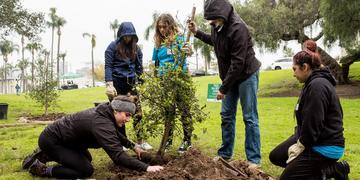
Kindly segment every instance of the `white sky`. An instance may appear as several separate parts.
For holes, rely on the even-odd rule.
[[[171,13],[174,17],[177,14],[182,23],[190,15],[193,4],[197,9],[197,13],[203,10],[203,0],[105,0],[101,1],[97,0],[23,0],[23,7],[31,11],[44,12],[46,20],[49,20],[48,14],[51,7],[56,7],[58,16],[64,17],[67,22],[62,29],[61,44],[61,52],[67,51],[67,55],[65,60],[70,63],[71,71],[83,67],[91,67],[91,49],[90,38],[83,38],[82,35],[85,32],[96,35],[96,46],[94,52],[95,64],[104,63],[104,52],[109,43],[113,40],[113,32],[110,28],[110,23],[117,18],[121,24],[122,21],[132,21],[135,27],[139,38],[139,44],[143,44],[143,52],[144,56],[143,60],[146,65],[151,59],[153,46],[152,35],[150,35],[149,41],[144,41],[144,31],[152,22],[152,14],[154,11]],[[276,59],[283,56],[281,49],[276,53],[269,53],[261,54],[256,50],[256,55],[262,62],[264,68]],[[42,39],[42,43],[49,51],[51,46],[51,30],[47,29],[41,35]],[[296,52],[300,50],[300,46],[295,42],[290,42],[289,46]],[[56,59],[57,37],[55,32],[54,51],[54,59]],[[193,64],[195,63],[195,57],[188,60]],[[25,57],[30,57],[29,52],[25,52]],[[20,40],[14,42],[20,46]],[[340,53],[335,51],[335,55]]]

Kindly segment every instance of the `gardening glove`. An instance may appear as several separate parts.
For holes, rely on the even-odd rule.
[[[133,149],[133,150],[136,154],[139,160],[141,160],[141,153],[143,153],[147,151],[143,150],[139,144],[135,144],[134,148]]]
[[[298,140],[297,143],[296,143],[289,147],[288,152],[288,160],[285,162],[288,164],[293,160],[300,154],[305,150],[305,148],[303,144]]]
[[[106,84],[106,92],[105,92],[109,99],[110,100],[112,100],[116,95],[117,97],[117,92],[113,85],[113,81],[107,81]]]

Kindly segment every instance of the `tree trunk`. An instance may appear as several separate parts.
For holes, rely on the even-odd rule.
[[[165,126],[164,133],[162,139],[161,144],[158,150],[157,155],[160,155],[158,156],[163,157],[164,155],[166,146],[165,146],[168,141],[170,137],[170,131],[173,130],[175,124],[174,119],[175,121],[175,115],[176,111],[175,108],[175,104],[172,108],[175,110],[171,112],[168,111],[168,113],[172,113],[174,114],[169,114],[168,118],[167,116],[165,120]]]
[[[50,78],[53,79],[53,53],[54,39],[54,28],[56,27],[52,26],[52,33],[51,48],[51,53],[50,57],[51,55],[50,70]]]
[[[338,83],[343,84],[345,82],[343,78],[343,72],[341,67],[337,61],[333,58],[326,52],[321,48],[317,46],[323,65],[328,66],[333,76],[337,79]]]
[[[60,59],[59,55],[60,53],[60,42],[61,32],[59,26],[58,29],[58,40],[57,55],[57,84],[60,89],[60,70],[59,72],[60,68],[60,63],[59,65],[60,61],[59,63]]]
[[[92,75],[93,87],[95,87],[95,80],[94,65],[94,60],[93,49],[95,48],[92,48],[91,52],[92,66]]]
[[[35,62],[35,58],[34,57],[35,53],[33,49],[31,50],[32,56],[31,71],[31,85],[33,88],[34,84],[34,76]]]

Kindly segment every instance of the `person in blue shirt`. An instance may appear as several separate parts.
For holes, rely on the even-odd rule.
[[[185,52],[187,56],[191,54],[191,50],[185,43],[184,37],[180,33],[177,24],[174,19],[170,14],[164,13],[159,16],[156,22],[155,34],[154,35],[155,46],[153,52],[152,60],[158,70],[159,75],[161,76],[165,73],[167,64],[171,64],[175,66],[172,67],[182,67],[184,73],[188,73],[186,61],[186,57],[181,57],[180,53],[175,53],[174,50],[177,50],[181,52]],[[184,103],[182,103],[182,99],[178,98],[180,94],[176,94],[176,105],[166,111],[168,112],[167,119],[175,118],[174,114],[175,114],[177,108],[182,112],[181,119],[182,117],[183,130],[184,134],[183,141],[180,146],[178,150],[180,152],[184,152],[191,147],[191,138],[193,129],[192,120],[190,113],[189,107]],[[173,130],[171,130],[169,135],[169,139],[166,143],[166,150],[172,145],[172,138]]]
[[[336,81],[328,69],[322,66],[320,56],[316,49],[316,44],[313,40],[304,41],[304,50],[297,53],[293,58],[293,64],[294,76],[304,85],[298,101],[295,107],[295,116],[297,124],[294,135],[293,135],[273,149],[269,156],[271,162],[276,165],[285,168],[279,180],[300,179],[328,179],[333,178],[336,180],[347,180],[350,167],[346,161],[337,162],[343,155],[344,151],[345,141],[343,133],[343,111],[338,97],[335,90]]]
[[[17,83],[15,87],[16,91],[16,93],[19,97],[20,93],[20,88],[21,88],[19,84]]]
[[[117,95],[126,95],[130,93],[132,95],[137,95],[137,93],[134,89],[134,86],[141,81],[139,78],[143,72],[143,68],[142,61],[143,55],[141,50],[137,43],[138,43],[138,37],[135,28],[131,22],[123,22],[119,27],[117,34],[117,39],[109,44],[105,52],[105,72],[106,90],[106,94],[110,101]],[[137,106],[137,110],[136,114],[134,118],[133,126],[135,128],[142,118],[140,103],[138,101]],[[149,144],[141,139],[141,132],[137,130],[136,134],[138,138],[138,142],[143,149],[148,150],[153,148]],[[121,127],[121,133],[126,136],[125,127]]]

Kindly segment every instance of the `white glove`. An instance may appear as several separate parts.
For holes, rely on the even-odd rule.
[[[288,164],[293,160],[300,154],[305,150],[305,148],[303,144],[298,140],[297,143],[294,144],[289,147],[288,152],[288,160],[285,162]]]
[[[106,92],[105,92],[109,99],[112,99],[117,96],[117,92],[113,85],[113,81],[110,81],[106,82]]]
[[[150,172],[154,172],[162,170],[164,168],[161,166],[156,165],[154,166],[148,166],[147,170],[145,171]]]

